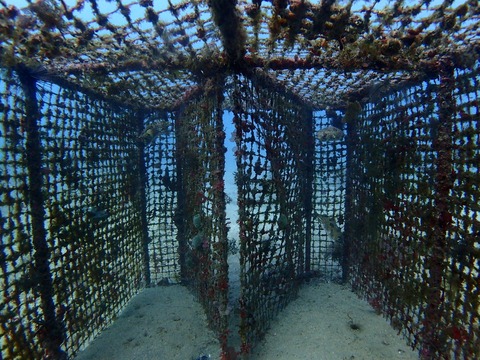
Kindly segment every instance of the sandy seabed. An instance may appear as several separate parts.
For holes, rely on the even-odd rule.
[[[336,284],[312,281],[300,289],[298,298],[287,306],[273,322],[265,337],[254,349],[251,359],[264,360],[302,360],[351,360],[418,359],[418,355],[406,345],[404,339],[393,330],[385,319],[375,313],[372,308],[344,286]],[[135,296],[113,324],[99,335],[76,359],[81,360],[162,360],[179,359],[186,360],[197,359],[203,355],[210,355],[211,359],[220,359],[220,347],[215,335],[207,326],[206,318],[200,305],[185,287],[178,285],[164,287],[148,288]]]

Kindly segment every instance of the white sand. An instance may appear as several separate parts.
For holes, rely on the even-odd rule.
[[[213,359],[220,358],[220,348],[216,336],[207,326],[206,317],[200,304],[196,302],[194,297],[185,287],[178,285],[150,288],[144,290],[132,299],[126,308],[112,325],[103,332],[82,352],[77,356],[77,360],[187,360],[194,359],[204,354],[211,354]]]
[[[345,287],[337,284],[328,284],[312,281],[300,290],[299,297],[286,308],[273,323],[264,340],[257,345],[251,359],[299,360],[303,359],[314,360],[349,360],[418,359],[416,353],[411,350],[382,317],[376,314],[367,303],[359,299]],[[186,288],[178,285],[166,287],[159,287],[146,289],[133,299],[111,327],[106,330],[76,358],[80,360],[94,359],[99,360],[181,359],[186,360],[195,359],[204,354],[210,354],[212,359],[219,359],[220,350],[215,335],[207,328],[205,316],[200,306]],[[359,325],[360,330],[354,330],[349,326],[353,323]]]
[[[260,360],[272,359],[279,360],[299,360],[303,359],[314,360],[383,360],[418,359],[418,355],[407,346],[404,339],[396,332],[382,316],[376,314],[369,304],[361,300],[345,286],[331,283],[329,284],[313,281],[301,288],[298,299],[291,303],[287,307],[273,323],[265,338],[254,351],[253,359]],[[350,324],[357,324],[361,329],[353,330]]]

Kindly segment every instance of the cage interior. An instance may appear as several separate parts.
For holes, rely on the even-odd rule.
[[[383,313],[424,359],[480,357],[480,189],[480,127],[478,98],[479,64],[479,6],[477,1],[383,1],[223,0],[165,1],[27,0],[24,7],[0,0],[0,169],[1,354],[4,359],[64,358],[73,356],[112,321],[129,300],[143,287],[183,283],[195,293],[227,355],[234,333],[239,335],[239,352],[247,354],[281,309],[295,297],[300,284],[313,277],[346,282],[378,311]],[[235,142],[240,270],[239,314],[230,311],[228,259],[230,222],[225,210],[230,200],[225,193],[225,140]],[[224,114],[232,116],[232,134],[226,132]],[[239,329],[231,329],[232,316],[238,316]]]

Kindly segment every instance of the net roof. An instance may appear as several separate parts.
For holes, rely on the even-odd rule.
[[[349,99],[363,99],[394,86],[435,74],[440,63],[447,55],[458,67],[471,67],[478,56],[479,34],[479,1],[364,1],[238,0],[155,1],[151,0],[130,1],[126,0],[46,0],[30,1],[21,9],[0,0],[0,54],[3,67],[27,66],[36,77],[74,85],[124,103],[139,107],[173,109],[191,94],[195,93],[208,77],[240,73],[293,95],[314,108],[343,107]]]

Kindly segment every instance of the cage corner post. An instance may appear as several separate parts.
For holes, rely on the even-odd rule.
[[[213,145],[213,152],[217,155],[212,159],[214,163],[214,168],[212,180],[214,184],[214,188],[213,195],[215,199],[212,210],[217,222],[218,240],[214,251],[213,258],[218,265],[218,278],[216,284],[218,295],[218,301],[226,310],[228,307],[229,277],[228,272],[228,232],[226,212],[225,181],[225,155],[226,151],[225,144],[226,135],[224,126],[222,105],[224,100],[224,87],[225,77],[219,74],[216,79],[217,86],[213,95],[215,98],[215,106],[213,110],[213,115],[212,124],[214,128],[215,135]],[[223,353],[229,352],[229,336],[230,330],[228,324],[228,314],[219,314],[219,338]]]
[[[43,190],[42,155],[41,135],[39,129],[39,122],[41,115],[38,105],[37,94],[37,82],[26,66],[19,66],[17,70],[22,88],[25,95],[25,123],[26,145],[25,153],[28,178],[28,196],[31,215],[32,241],[34,252],[34,260],[32,272],[35,276],[34,280],[40,295],[40,307],[44,317],[38,325],[36,336],[43,350],[43,358],[57,360],[67,359],[67,354],[60,348],[65,339],[64,327],[57,317],[54,300],[54,293],[52,275],[50,269],[51,252],[46,239],[45,218],[45,206]]]

